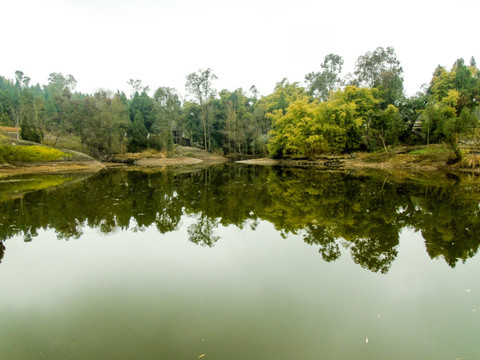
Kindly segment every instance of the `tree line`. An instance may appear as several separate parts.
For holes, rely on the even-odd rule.
[[[0,124],[20,127],[18,136],[30,141],[43,142],[46,133],[53,137],[53,146],[63,137],[74,137],[81,143],[84,151],[96,157],[139,151],[150,148],[167,152],[176,144],[198,146],[208,151],[229,154],[300,158],[313,157],[326,153],[347,153],[358,150],[371,151],[382,149],[388,154],[391,146],[398,144],[414,145],[444,142],[450,147],[458,160],[462,157],[458,144],[466,135],[474,134],[479,118],[480,72],[473,57],[467,65],[463,59],[457,59],[450,69],[439,65],[434,71],[430,83],[413,96],[406,97],[403,86],[403,70],[393,48],[378,48],[357,58],[354,71],[342,77],[343,58],[335,54],[326,55],[319,71],[305,74],[305,86],[285,79],[278,82],[270,95],[260,96],[256,88],[217,91],[213,85],[217,77],[211,69],[199,70],[186,76],[185,88],[188,95],[185,99],[174,88],[160,87],[153,92],[139,80],[130,79],[131,94],[101,90],[91,95],[74,91],[77,83],[73,76],[56,73],[50,74],[47,85],[30,85],[31,79],[19,70],[15,74],[15,80],[0,76]]]

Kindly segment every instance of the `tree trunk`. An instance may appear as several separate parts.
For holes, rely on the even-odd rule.
[[[202,111],[202,118],[204,137],[204,150],[207,151],[207,138],[206,119],[206,110],[203,104],[203,102],[201,98],[200,99],[200,103]]]
[[[386,145],[385,139],[384,136],[383,136],[379,134],[379,138],[381,139],[384,149],[387,154],[387,156],[390,156],[390,154]]]
[[[14,106],[11,106],[11,110],[15,120],[16,132],[16,139],[19,140],[19,113],[20,111],[17,112],[13,107]]]
[[[427,146],[429,147],[430,131],[430,126],[428,123],[427,130]]]

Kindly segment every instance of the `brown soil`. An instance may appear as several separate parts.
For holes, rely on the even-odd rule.
[[[202,163],[206,165],[224,163],[230,161],[229,159],[224,156],[210,153],[194,147],[180,146],[176,146],[172,153],[168,157],[163,153],[150,150],[138,153],[128,153],[113,157],[110,163],[106,164],[106,166],[118,166],[118,164],[130,164],[142,167],[154,167],[177,166],[201,164]]]
[[[201,163],[204,161],[197,158],[187,157],[162,158],[156,158],[153,157],[149,158],[140,159],[134,163],[139,166],[152,167],[158,167],[170,165],[191,165]]]
[[[235,161],[238,163],[254,165],[263,165],[267,166],[278,165],[282,165],[282,161],[268,158],[256,158],[258,159],[254,159]]]
[[[97,161],[80,161],[76,162],[59,162],[37,163],[32,163],[20,166],[15,166],[8,164],[0,164],[0,177],[9,176],[15,174],[42,173],[55,173],[78,172],[96,172],[105,167],[103,164]]]

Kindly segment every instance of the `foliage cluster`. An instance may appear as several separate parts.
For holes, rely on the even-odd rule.
[[[277,111],[271,116],[273,125],[272,136],[269,146],[270,154],[274,157],[310,157],[324,153],[346,153],[361,149],[376,149],[378,137],[386,149],[386,143],[395,143],[404,127],[398,110],[393,104],[382,110],[378,91],[374,88],[361,88],[351,85],[342,90],[331,93],[329,99],[323,102],[312,101],[306,96],[290,104],[286,112]]]
[[[70,157],[72,154],[67,154],[57,149],[47,147],[43,146],[33,145],[0,145],[0,162],[6,162],[10,163],[21,162],[52,161],[59,160]]]
[[[269,145],[270,154],[274,157],[310,157],[328,152],[339,153],[346,153],[357,150],[373,151],[382,148],[389,156],[389,146],[402,142],[408,144],[425,144],[444,142],[455,155],[455,160],[460,160],[463,156],[458,144],[466,135],[473,134],[479,124],[480,72],[473,59],[468,67],[462,59],[457,60],[450,71],[440,66],[436,69],[429,87],[411,98],[406,98],[403,92],[403,71],[393,49],[378,48],[358,58],[354,73],[349,80],[340,80],[339,75],[343,61],[332,54],[326,56],[320,73],[311,73],[306,76],[310,97],[305,97],[290,104],[286,111],[274,111],[271,116],[272,122],[271,139]]]

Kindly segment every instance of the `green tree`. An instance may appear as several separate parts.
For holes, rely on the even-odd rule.
[[[186,89],[200,105],[201,109],[201,120],[203,128],[203,135],[204,149],[207,151],[211,150],[210,126],[209,119],[208,108],[206,105],[207,100],[211,97],[215,95],[216,92],[212,86],[212,82],[217,79],[217,77],[210,68],[204,70],[200,69],[195,73],[188,74],[186,78],[187,80],[185,85]]]
[[[326,101],[331,91],[337,90],[342,83],[340,76],[344,62],[341,56],[333,54],[329,54],[325,56],[324,61],[321,65],[322,71],[318,72],[312,72],[306,75],[305,79],[307,83],[307,87],[309,94],[323,101]]]
[[[373,121],[379,112],[379,101],[377,97],[378,90],[348,86],[343,90],[334,91],[327,101],[320,103],[316,101],[312,102],[305,96],[291,103],[285,112],[276,109],[270,116],[272,120],[272,128],[270,141],[268,146],[270,154],[273,158],[286,157],[310,157],[327,152],[339,153],[348,152],[358,149],[364,144],[369,143],[370,131]]]
[[[179,124],[181,112],[181,104],[179,96],[173,88],[161,87],[155,91],[153,98],[153,106],[154,122],[151,129],[152,133],[149,139],[149,146],[156,148],[159,150],[170,150],[173,145],[173,129],[179,130]]]
[[[77,82],[72,75],[63,76],[61,73],[52,73],[49,75],[48,84],[43,88],[45,99],[46,121],[46,129],[56,137],[53,146],[57,144],[59,138],[73,131],[73,122],[72,116],[75,106],[73,103],[72,94],[76,86]]]
[[[433,130],[434,140],[444,140],[455,154],[455,160],[458,161],[462,159],[462,154],[458,144],[459,136],[472,132],[478,124],[478,117],[467,107],[462,108],[461,114],[457,114],[457,106],[460,96],[459,92],[455,90],[449,90],[448,95],[444,97],[441,101],[435,102],[427,105],[423,114],[423,131],[427,133],[427,141],[429,141],[431,133]]]
[[[30,78],[21,71],[15,71],[15,83],[14,87],[10,87],[10,95],[8,99],[11,114],[13,115],[17,129],[17,140],[21,134],[22,139],[37,142],[41,142],[44,135],[42,124],[44,120],[44,103],[42,95],[39,89],[29,86]]]
[[[405,127],[398,109],[393,105],[389,104],[388,107],[377,116],[373,118],[371,127],[380,140],[387,155],[390,155],[387,145],[395,145],[399,140],[400,134],[404,131]]]
[[[141,93],[135,92],[129,104],[130,120],[133,122],[135,119],[137,113],[141,113],[143,121],[148,133],[152,133],[152,126],[155,120],[153,99],[150,97],[146,91],[142,91]]]
[[[12,112],[12,95],[14,91],[13,89],[15,88],[13,82],[9,80],[2,76],[0,76],[0,124],[8,126],[12,126],[16,123]]]
[[[60,94],[66,91],[72,93],[76,87],[78,81],[69,73],[66,77],[61,73],[50,73],[48,80],[48,85],[49,92],[56,94]]]
[[[32,92],[28,88],[24,88],[21,92],[21,101],[22,105],[21,110],[21,115],[22,120],[20,126],[22,139],[40,143],[42,142],[44,134],[41,123],[41,118],[43,114],[43,109],[44,107],[42,98],[35,98]]]
[[[354,70],[354,78],[351,84],[362,87],[374,87],[379,89],[382,93],[383,103],[382,107],[386,108],[389,104],[398,105],[403,96],[403,70],[396,55],[393,47],[382,48],[378,47],[372,52],[368,52],[364,55],[358,58]]]
[[[476,68],[474,58],[471,66],[466,66],[464,60],[461,58],[456,60],[450,71],[447,71],[443,66],[438,66],[435,70],[428,89],[428,93],[433,101],[441,101],[448,96],[450,90],[456,90],[458,93],[458,98],[456,102],[456,110],[459,115],[464,107],[472,109],[479,105],[480,87],[480,71]]]
[[[101,157],[108,156],[114,154],[123,153],[126,149],[126,139],[125,135],[130,124],[128,110],[127,106],[123,102],[118,94],[113,95],[105,91],[98,91],[90,98],[85,99],[82,107],[85,118],[82,124],[82,140],[88,151],[92,156]]]
[[[454,153],[456,162],[462,158],[462,154],[458,145],[460,138],[472,133],[477,128],[479,119],[478,108],[478,98],[480,94],[480,81],[479,70],[476,68],[474,58],[471,62],[470,67],[466,66],[463,59],[458,59],[449,71],[439,65],[435,70],[427,93],[429,95],[428,102],[421,116],[423,133],[426,133],[427,143],[431,141],[445,141]]]
[[[191,145],[199,146],[203,141],[202,123],[201,118],[202,114],[202,110],[199,104],[192,102],[186,101],[183,103],[182,112],[180,126],[181,132],[186,134],[186,138],[189,140]]]
[[[364,147],[370,150],[372,134],[371,127],[375,118],[379,114],[381,101],[378,89],[372,88],[359,88],[355,86],[346,86],[344,90],[340,90],[333,93],[330,100],[323,104],[323,116],[328,123],[343,130],[341,131],[332,131],[331,142],[336,142],[335,152],[350,152]]]
[[[249,99],[243,90],[240,88],[232,92],[223,89],[220,93],[220,98],[218,103],[219,117],[222,121],[222,127],[221,131],[224,136],[223,147],[225,152],[230,153],[250,153],[254,152],[254,142],[260,134],[260,130],[257,126],[252,112],[253,108],[252,104],[253,100]]]
[[[297,82],[290,83],[287,78],[283,78],[279,83],[278,81],[276,85],[272,94],[266,96],[261,98],[258,102],[258,106],[264,107],[265,113],[272,113],[276,110],[281,110],[285,111],[292,102],[303,97],[306,93],[304,88]]]
[[[130,124],[128,146],[128,150],[131,152],[135,152],[140,151],[145,148],[146,148],[147,144],[147,138],[148,132],[145,125],[142,114],[139,110],[135,115],[133,123]]]
[[[314,102],[310,103],[308,97],[304,96],[290,104],[285,113],[280,109],[273,112],[270,116],[272,120],[272,128],[270,140],[268,146],[270,154],[273,158],[290,157],[308,157],[312,156],[316,153],[320,153],[328,150],[328,145],[324,138],[325,135],[322,126],[319,122],[319,107],[318,102]]]
[[[131,79],[130,78],[127,82],[127,84],[131,86],[132,90],[131,91],[131,95],[132,99],[135,95],[135,94],[148,93],[149,91],[149,86],[143,86],[142,81],[138,79],[137,80]]]

